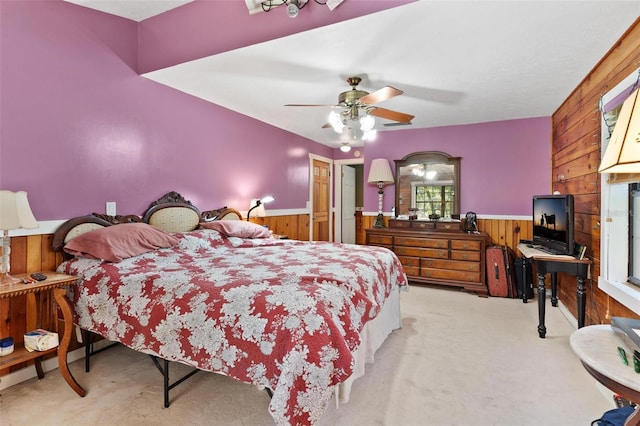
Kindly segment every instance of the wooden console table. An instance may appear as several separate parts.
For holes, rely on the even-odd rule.
[[[573,350],[580,359],[585,369],[598,381],[613,392],[630,401],[640,403],[640,374],[634,372],[633,363],[626,365],[622,362],[617,347],[624,347],[629,357],[632,352],[625,343],[609,325],[592,325],[580,329],[573,332],[570,338],[570,343]],[[640,426],[640,411],[637,409],[627,420],[625,426]]]
[[[63,334],[60,339],[58,347],[43,351],[37,351],[29,352],[21,345],[16,344],[14,350],[11,354],[0,357],[0,370],[28,361],[34,360],[39,379],[44,377],[41,361],[43,356],[57,352],[59,369],[64,379],[77,394],[84,397],[86,392],[76,381],[69,370],[67,362],[67,354],[73,330],[73,321],[70,303],[66,295],[65,287],[73,285],[77,282],[77,277],[58,273],[51,271],[44,271],[47,279],[33,283],[0,284],[0,298],[10,298],[22,295],[27,295],[36,299],[34,306],[41,312],[40,292],[53,290],[54,298],[61,311],[65,325]],[[35,324],[28,324],[29,330],[39,328],[41,319],[39,314]],[[29,278],[29,274],[16,274],[15,278]]]
[[[587,259],[578,259],[572,256],[566,255],[552,255],[537,249],[530,247],[526,244],[519,244],[518,249],[524,256],[535,264],[537,272],[537,285],[539,320],[538,331],[540,339],[546,337],[545,314],[545,278],[547,273],[551,273],[551,298],[552,306],[557,306],[557,272],[563,272],[575,276],[577,280],[577,300],[578,328],[584,327],[586,304],[586,291],[585,282],[588,277],[591,262]]]

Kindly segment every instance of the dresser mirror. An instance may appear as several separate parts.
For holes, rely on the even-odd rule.
[[[460,181],[460,157],[452,157],[443,152],[435,151],[414,152],[399,160],[395,160],[396,165],[395,182],[396,187],[395,214],[398,219],[416,219],[421,220],[450,219],[454,216],[459,215]]]

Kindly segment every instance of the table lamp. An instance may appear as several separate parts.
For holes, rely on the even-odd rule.
[[[247,218],[245,219],[249,222],[250,214],[253,210],[256,210],[256,217],[265,217],[266,213],[264,206],[264,204],[274,201],[275,199],[273,196],[269,195],[259,199],[253,199],[251,202],[250,208],[247,213]]]
[[[383,201],[384,187],[385,185],[394,183],[394,179],[387,159],[373,159],[371,165],[368,178],[368,184],[377,184],[378,188],[378,214],[374,223],[374,228],[385,228],[383,213]]]
[[[38,223],[34,217],[28,202],[27,193],[23,191],[14,192],[6,190],[0,190],[0,228],[3,232],[2,237],[2,262],[0,272],[0,284],[10,284],[20,282],[20,280],[10,276],[10,242],[9,231],[22,228],[27,229],[33,229],[38,227]]]

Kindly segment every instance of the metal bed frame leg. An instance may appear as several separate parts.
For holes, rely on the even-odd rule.
[[[169,365],[168,361],[165,359],[163,360],[164,364],[163,384],[164,390],[164,407],[167,408],[169,407]]]
[[[85,345],[85,372],[90,372],[90,368],[91,344],[91,336],[89,332],[83,330]]]
[[[149,355],[157,369],[160,371],[163,376],[164,398],[164,407],[168,408],[170,404],[169,401],[169,391],[186,380],[194,375],[200,371],[199,369],[194,369],[173,383],[169,384],[169,361],[163,358],[163,365],[159,364],[158,357],[151,355]]]

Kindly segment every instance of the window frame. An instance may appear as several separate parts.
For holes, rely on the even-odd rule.
[[[601,212],[600,223],[601,227],[600,250],[601,255],[600,264],[600,275],[598,279],[598,288],[611,297],[634,312],[640,315],[640,287],[629,282],[630,264],[630,214],[631,210],[629,192],[630,182],[618,183],[609,183],[609,173],[601,173],[600,177],[601,181]],[[602,106],[614,100],[636,83],[640,69],[637,69],[617,85],[602,96]],[[608,127],[603,115],[601,115],[601,159],[604,154],[610,136]]]

